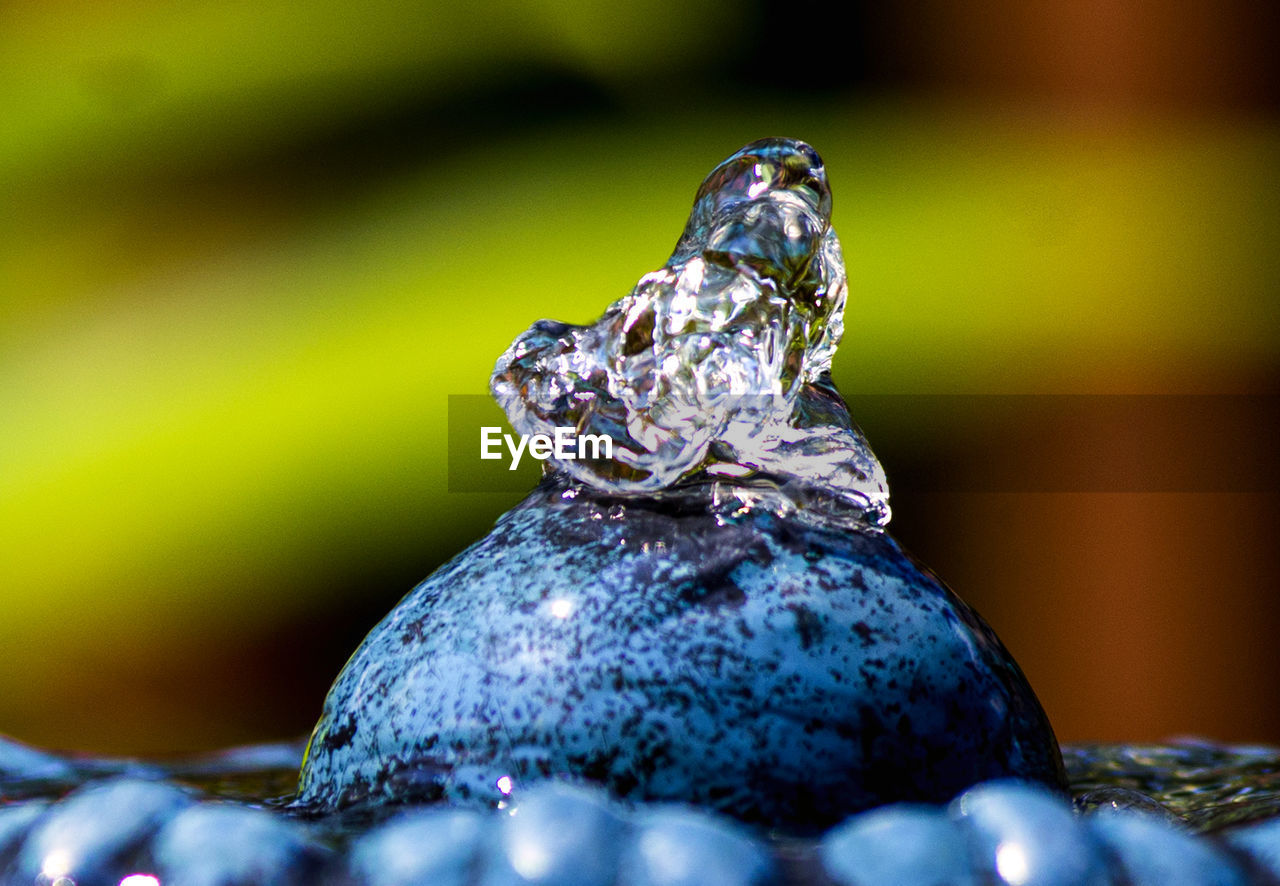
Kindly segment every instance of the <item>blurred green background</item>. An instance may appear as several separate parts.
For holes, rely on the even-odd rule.
[[[787,134],[812,142],[826,159],[852,287],[835,375],[895,482],[925,468],[957,483],[911,484],[894,498],[894,533],[989,619],[1022,663],[1063,739],[1152,739],[1191,732],[1223,739],[1280,741],[1276,490],[960,492],[974,459],[1016,458],[1030,477],[1053,472],[1074,458],[1089,422],[1029,446],[975,454],[956,443],[978,429],[918,407],[858,413],[859,394],[1275,394],[1280,350],[1280,119],[1272,6],[1240,0],[1170,4],[1093,0],[818,4],[685,2],[287,3],[18,0],[0,6],[0,674],[0,731],[41,745],[104,752],[165,752],[300,735],[312,726],[327,686],[360,637],[418,580],[481,533],[517,496],[446,491],[446,396],[483,392],[494,358],[535,318],[587,322],[669,254],[703,174],[746,141]],[[1138,418],[1109,432],[1135,464],[1160,457],[1168,435]],[[1273,446],[1266,424],[1246,423],[1245,435],[1213,434],[1218,459]]]

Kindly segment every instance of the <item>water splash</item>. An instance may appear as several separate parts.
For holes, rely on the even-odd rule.
[[[497,361],[490,387],[517,432],[553,436],[557,427],[575,427],[577,434],[606,435],[613,440],[612,457],[549,462],[579,481],[611,494],[654,493],[681,485],[714,482],[723,494],[769,510],[837,509],[875,527],[889,522],[888,488],[882,469],[830,379],[830,363],[842,335],[847,283],[839,241],[830,223],[831,197],[821,159],[809,145],[777,137],[748,144],[716,167],[699,188],[688,223],[666,265],[644,277],[593,324],[580,327],[549,320],[536,321]]]

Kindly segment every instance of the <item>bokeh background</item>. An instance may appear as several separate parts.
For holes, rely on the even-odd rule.
[[[1021,662],[1063,740],[1145,740],[1192,733],[1227,740],[1280,742],[1276,487],[1271,456],[1280,336],[1280,81],[1272,67],[1280,21],[1263,0],[1078,0],[808,4],[711,0],[290,3],[10,0],[0,6],[0,683],[0,731],[47,747],[150,754],[296,736],[310,730],[329,682],[361,637],[412,585],[488,527],[518,495],[449,493],[446,480],[446,396],[483,392],[495,356],[537,317],[585,322],[667,258],[702,175],[740,145],[767,134],[810,140],[826,157],[852,290],[835,376],[891,474],[896,535],[989,619]],[[1195,470],[1160,484],[1146,468],[1184,456],[1191,425]],[[1032,408],[1069,393],[1073,411]],[[1014,466],[1000,483],[983,478],[991,464]],[[1247,466],[1217,485],[1216,466]],[[1092,462],[1115,455],[1092,481]]]

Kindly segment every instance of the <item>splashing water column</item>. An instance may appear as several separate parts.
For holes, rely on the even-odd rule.
[[[847,284],[838,238],[830,225],[831,197],[821,160],[809,145],[787,139],[765,139],[743,148],[718,166],[699,187],[690,218],[669,261],[660,269],[641,278],[630,294],[610,305],[596,323],[579,327],[545,320],[537,322],[498,359],[491,388],[516,429],[527,434],[553,434],[556,427],[573,427],[580,433],[611,437],[613,458],[555,462],[575,479],[601,491],[637,494],[658,492],[700,475],[738,480],[751,475],[821,491],[807,504],[858,511],[856,519],[879,526],[889,519],[887,483],[881,468],[827,375],[842,333]]]

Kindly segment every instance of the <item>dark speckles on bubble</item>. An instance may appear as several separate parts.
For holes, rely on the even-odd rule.
[[[795,629],[802,649],[807,650],[816,642],[821,640],[825,632],[822,620],[811,608],[799,603],[794,603],[787,606],[795,617]]]
[[[860,641],[864,647],[874,646],[874,630],[864,621],[858,621],[852,625],[852,629],[857,635]]]
[[[407,645],[417,642],[421,642],[424,638],[422,620],[411,620],[405,627],[404,632],[401,637],[402,644]]]
[[[332,750],[338,750],[349,744],[354,737],[357,727],[355,715],[350,715],[341,724],[325,732],[323,742],[324,746]]]
[[[720,578],[708,586],[692,582],[685,584],[680,593],[680,598],[689,604],[712,608],[726,607],[735,608],[742,606],[746,601],[746,595],[738,585],[728,578]]]
[[[330,808],[350,802],[353,784],[365,802],[441,799],[494,805],[496,778],[507,773],[522,783],[557,774],[592,779],[631,799],[684,801],[710,806],[745,820],[806,830],[829,825],[856,809],[894,800],[942,800],[982,779],[1011,774],[1060,784],[1056,744],[1035,698],[999,643],[987,632],[962,641],[955,629],[975,618],[938,582],[916,570],[886,533],[801,529],[764,514],[724,521],[686,496],[643,502],[614,522],[590,520],[613,506],[586,488],[565,500],[565,482],[552,476],[481,541],[412,592],[358,650],[331,691],[301,779],[301,800],[308,807]],[[424,624],[423,642],[404,646],[401,626],[415,620]],[[548,545],[547,539],[569,534],[578,540],[570,550]],[[626,524],[627,549],[613,545],[616,522]],[[549,610],[556,600],[572,601],[557,618]],[[855,589],[851,576],[864,573],[869,589]],[[661,542],[667,547],[661,558],[642,553]]]

